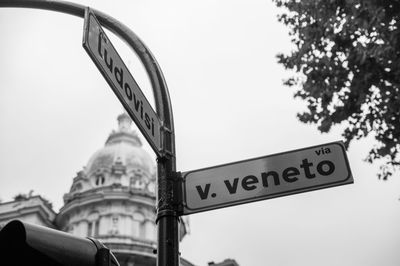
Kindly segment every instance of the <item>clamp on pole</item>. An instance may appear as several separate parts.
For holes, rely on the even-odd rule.
[[[172,195],[168,195],[170,198],[169,202],[164,206],[157,206],[161,208],[157,211],[156,223],[158,223],[159,219],[166,216],[171,216],[178,217],[180,212],[181,214],[183,210],[182,197],[182,183],[183,179],[181,173],[182,172],[172,172],[172,175],[165,178],[165,180],[167,184],[171,184],[173,186]],[[164,202],[164,198],[160,200],[158,201],[160,202]]]
[[[162,124],[160,129],[161,133],[160,136],[161,140],[161,144],[162,150],[160,151],[161,155],[162,158],[169,157],[175,157],[175,154],[172,146],[171,145],[172,141],[173,131],[164,125]]]

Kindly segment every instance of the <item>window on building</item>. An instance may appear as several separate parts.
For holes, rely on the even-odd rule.
[[[141,238],[145,238],[144,218],[144,215],[138,212],[135,212],[133,215],[133,235],[136,237]]]
[[[95,225],[93,232],[94,230],[94,236],[97,237],[99,236],[99,220],[96,220],[94,225]]]
[[[89,222],[88,227],[88,236],[91,237],[93,236],[92,231],[93,233],[93,222]]]
[[[102,175],[97,175],[95,181],[96,186],[100,186],[104,184],[105,180],[105,177],[101,174]]]
[[[99,234],[99,225],[100,217],[98,212],[97,211],[93,211],[88,215],[87,220],[88,225],[87,230],[87,236],[92,237],[97,237]]]
[[[141,170],[139,169],[137,170],[136,170],[130,178],[130,188],[133,189],[144,189],[146,185],[145,181],[144,183],[143,180],[143,174]]]
[[[113,216],[111,221],[112,223],[110,233],[113,234],[118,234],[119,232],[118,228],[119,222],[119,218],[117,216]]]
[[[99,220],[95,220],[97,221],[90,221],[88,224],[88,234],[86,234],[90,237],[97,237],[99,234]]]

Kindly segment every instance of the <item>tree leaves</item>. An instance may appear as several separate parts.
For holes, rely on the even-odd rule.
[[[300,122],[317,124],[320,132],[328,132],[335,124],[345,124],[343,135],[347,147],[353,139],[361,139],[373,133],[378,145],[372,148],[366,160],[371,163],[377,160],[383,163],[378,177],[386,180],[400,164],[400,106],[399,102],[400,72],[400,0],[333,0],[327,1],[306,0],[302,1],[292,0],[273,0],[284,12],[277,18],[289,28],[291,39],[296,48],[290,55],[277,54],[278,62],[287,69],[296,71],[296,75],[286,80],[285,85],[298,88],[294,96],[307,102],[307,111],[298,115]]]

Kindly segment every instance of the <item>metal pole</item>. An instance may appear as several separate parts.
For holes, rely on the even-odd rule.
[[[179,196],[179,183],[176,176],[175,143],[174,129],[172,107],[167,86],[161,70],[156,60],[150,51],[133,31],[115,19],[99,11],[92,9],[101,24],[107,28],[123,40],[136,52],[145,68],[151,82],[155,101],[157,115],[163,123],[162,139],[164,150],[163,157],[157,159],[158,178],[157,205],[157,213],[158,239],[157,262],[157,266],[179,266],[179,217],[177,213],[177,199]],[[0,7],[11,7],[32,8],[50,10],[69,14],[80,17],[84,17],[85,6],[65,1],[43,0],[0,0]]]

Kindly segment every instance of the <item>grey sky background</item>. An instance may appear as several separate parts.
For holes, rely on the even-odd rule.
[[[327,135],[318,133],[315,126],[301,124],[296,118],[296,113],[304,109],[304,103],[293,99],[294,90],[283,86],[281,81],[290,74],[276,63],[275,55],[280,52],[289,52],[291,47],[286,28],[276,21],[277,10],[271,1],[206,0],[202,1],[78,1],[108,14],[130,27],[152,51],[161,67],[169,87],[174,113],[178,171],[187,171],[340,140],[340,125]],[[57,212],[62,205],[62,197],[69,189],[76,172],[82,169],[94,152],[102,147],[109,133],[117,127],[116,118],[122,111],[122,106],[81,45],[83,20],[69,15],[41,10],[0,8],[0,199],[7,202],[18,193],[27,193],[32,189],[52,201]],[[242,266],[270,265],[289,266],[300,265],[353,266],[400,265],[400,180],[398,172],[387,182],[379,181],[376,176],[379,165],[362,162],[373,143],[373,137],[353,143],[348,155],[355,182],[354,184],[195,214],[190,216],[191,234],[184,239],[180,248],[183,257],[198,265],[205,265],[210,261],[219,262],[226,258],[234,258]],[[109,36],[150,102],[153,103],[150,85],[144,70],[137,58],[120,40],[108,32]]]

